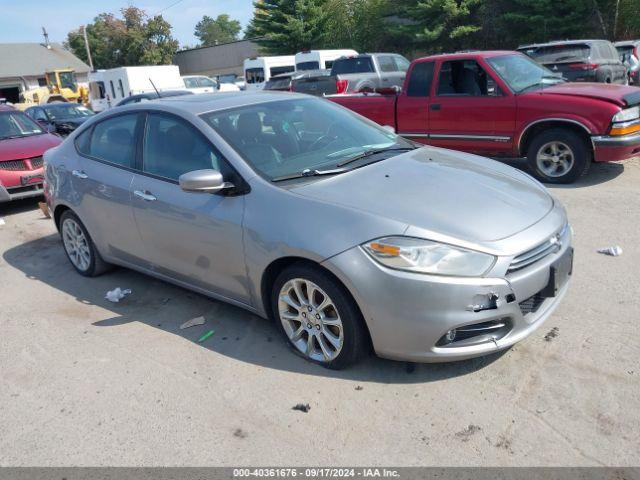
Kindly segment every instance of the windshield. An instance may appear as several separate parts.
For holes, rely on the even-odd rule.
[[[90,116],[95,114],[84,106],[70,104],[68,105],[57,105],[54,107],[43,107],[50,119],[54,120],[61,119],[84,117]]]
[[[355,57],[351,58],[342,58],[334,61],[331,74],[334,75],[374,72],[374,69],[371,57]]]
[[[61,88],[67,88],[76,91],[77,89],[77,84],[74,72],[60,72],[59,75],[60,80]]]
[[[561,44],[538,47],[527,48],[520,50],[540,63],[549,63],[580,60],[588,58],[590,54],[590,47],[586,44],[574,44],[564,45]]]
[[[543,87],[544,85],[553,84],[564,82],[563,79],[544,67],[527,57],[522,55],[504,55],[488,58],[487,60],[496,72],[508,85],[513,92],[518,93],[535,86]]]
[[[326,170],[334,169],[350,159],[369,151],[390,148],[414,148],[412,144],[393,133],[362,120],[350,111],[324,100],[311,98],[307,99],[282,100],[229,109],[224,111],[203,114],[202,118],[212,127],[256,170],[267,179],[272,180],[305,171]],[[363,165],[355,162],[348,167],[355,168]],[[372,159],[368,156],[365,162],[370,163]]]
[[[37,123],[21,112],[0,112],[0,140],[11,138],[16,138],[45,133],[44,131]]]

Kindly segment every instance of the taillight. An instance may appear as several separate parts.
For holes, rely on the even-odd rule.
[[[336,93],[338,94],[342,94],[347,92],[349,83],[348,80],[342,80],[338,79],[337,81],[336,79]]]
[[[598,68],[599,64],[589,63],[575,63],[569,65],[569,68],[575,70],[589,70]]]

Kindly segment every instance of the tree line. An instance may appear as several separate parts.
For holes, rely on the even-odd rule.
[[[352,48],[358,51],[392,51],[411,56],[468,49],[512,49],[522,44],[562,39],[597,38],[616,40],[640,38],[640,0],[255,0],[252,20],[243,32],[240,22],[224,14],[213,17],[204,15],[195,25],[194,34],[201,46],[211,46],[246,38],[255,39],[263,53],[268,55],[289,54],[305,49],[338,48]],[[110,68],[126,65],[150,65],[170,63],[179,46],[172,34],[171,26],[160,14],[150,17],[141,9],[132,6],[121,9],[120,14],[101,13],[86,28],[95,68]],[[66,44],[80,59],[87,60],[82,29],[68,33]]]

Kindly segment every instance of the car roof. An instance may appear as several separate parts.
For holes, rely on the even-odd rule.
[[[239,92],[227,92],[205,93],[194,95],[178,96],[158,99],[153,102],[128,105],[122,107],[132,110],[151,108],[157,108],[161,106],[165,106],[185,112],[197,115],[208,112],[264,103],[281,100],[306,99],[313,99],[314,97],[307,95],[288,92],[266,91],[241,91]]]
[[[585,39],[581,40],[560,40],[542,43],[531,44],[519,46],[518,49],[534,48],[550,46],[559,45],[568,45],[585,44],[589,44],[597,42],[608,42],[607,40],[597,39]]]
[[[519,54],[518,52],[507,50],[496,50],[482,51],[465,51],[461,52],[449,53],[436,54],[416,59],[416,61],[433,60],[441,58],[446,57],[447,60],[451,60],[475,58],[487,58],[511,54]]]

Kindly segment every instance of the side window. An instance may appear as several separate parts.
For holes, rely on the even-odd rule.
[[[77,150],[83,155],[90,156],[90,146],[91,132],[91,128],[89,128],[76,137],[75,143]]]
[[[184,81],[186,88],[197,88],[198,86],[197,79],[193,78],[185,78]]]
[[[113,83],[113,81],[110,81],[110,86],[112,95],[112,99],[115,99],[116,95],[115,96],[115,91]]]
[[[395,59],[397,66],[399,71],[404,72],[406,72],[410,66],[410,62],[405,58],[401,56],[396,56]]]
[[[47,117],[44,111],[40,108],[36,108],[29,113],[31,113],[31,117],[38,121],[48,121]]]
[[[121,79],[118,80],[120,95],[124,98],[125,95],[124,94],[123,84]]]
[[[179,176],[187,172],[204,169],[215,169],[221,171],[224,166],[221,156],[195,127],[175,117],[159,114],[149,114],[146,125],[143,150],[143,170],[147,173],[174,180],[178,180]]]
[[[381,71],[386,73],[398,71],[397,70],[396,64],[393,57],[388,55],[382,55],[378,57],[378,62]]]
[[[136,126],[140,117],[137,113],[112,117],[104,120],[96,124],[93,129],[89,146],[89,155],[93,157],[107,162],[126,167],[133,168],[135,164],[135,157],[136,145],[135,138]]]
[[[437,94],[440,96],[488,96],[487,84],[492,82],[488,82],[489,77],[482,67],[474,60],[457,60],[442,63],[439,77]]]
[[[434,62],[422,62],[414,65],[414,66],[411,72],[407,88],[407,95],[411,97],[428,97],[430,94],[433,77],[434,66]]]

